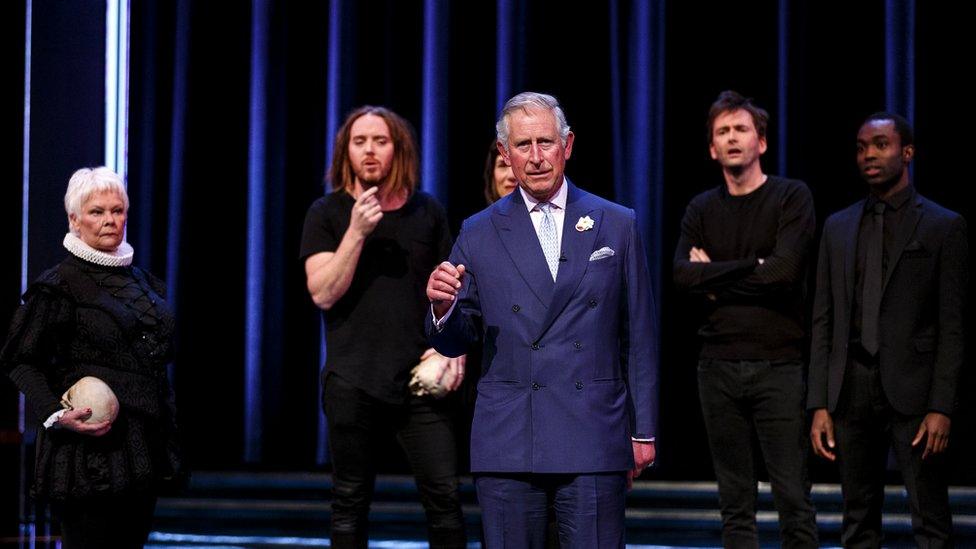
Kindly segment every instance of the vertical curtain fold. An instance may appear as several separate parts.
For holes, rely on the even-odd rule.
[[[518,46],[518,33],[515,28],[518,24],[516,20],[516,7],[518,0],[498,0],[496,6],[496,26],[495,47],[496,59],[495,82],[495,112],[499,113],[509,97],[513,96],[516,85],[515,76],[513,72],[515,63],[515,52]]]
[[[141,78],[132,78],[140,93],[133,93],[131,100],[136,108],[130,111],[130,117],[137,113],[135,120],[130,122],[130,134],[136,136],[137,147],[131,149],[129,154],[136,159],[130,166],[129,178],[130,210],[137,221],[129,223],[127,230],[128,240],[133,243],[141,258],[150,258],[154,257],[153,234],[155,229],[154,218],[154,201],[145,197],[154,197],[156,187],[156,175],[155,148],[141,145],[155,142],[157,116],[153,108],[157,100],[154,83],[145,81]],[[141,77],[157,74],[157,24],[142,24],[133,29],[140,47],[131,49],[133,54],[139,56],[139,65],[142,70]],[[147,259],[141,265],[151,270],[151,261]]]
[[[168,300],[175,314],[179,315],[180,296],[179,292],[182,225],[181,213],[184,199],[183,178],[183,159],[185,151],[185,134],[189,67],[190,17],[191,0],[177,0],[175,30],[175,52],[172,79],[173,85],[171,118],[168,194],[166,273],[165,275],[168,287]]]
[[[421,182],[423,190],[433,195],[444,204],[447,200],[447,186],[445,155],[447,148],[447,114],[451,106],[446,93],[448,77],[447,53],[448,29],[447,19],[448,3],[443,0],[425,0],[424,4],[422,122],[419,129],[421,154]]]
[[[269,0],[252,0],[250,75],[250,90],[247,202],[247,237],[244,375],[244,461],[259,462],[262,456],[263,408],[262,371],[264,364],[265,293],[266,289],[266,195],[265,188],[268,176],[266,168],[267,148],[267,91],[269,46],[268,31],[271,7]]]
[[[616,200],[636,210],[639,229],[647,250],[656,303],[660,303],[661,258],[668,255],[662,247],[663,165],[664,115],[664,3],[631,0],[621,7],[619,0],[610,4],[611,68],[614,188]]]
[[[343,41],[345,37],[342,31],[344,14],[348,11],[344,5],[346,0],[330,0],[329,4],[327,64],[326,62],[327,82],[325,142],[325,166],[328,171],[332,161],[334,150],[334,138],[342,120],[342,65]],[[315,461],[319,466],[328,462],[328,434],[325,416],[321,409],[316,416],[316,450]],[[319,330],[318,355],[317,368],[323,369],[326,358],[325,325],[321,315],[318,315]]]
[[[777,167],[777,173],[786,175],[788,168],[788,114],[789,98],[788,94],[789,72],[789,46],[790,42],[789,29],[790,19],[789,0],[778,0],[778,13],[777,46],[778,54],[777,89]]]
[[[910,121],[914,121],[915,111],[915,27],[916,9],[915,0],[885,0],[885,77],[886,109],[904,116]]]

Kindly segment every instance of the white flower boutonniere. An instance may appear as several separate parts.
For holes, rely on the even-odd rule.
[[[588,216],[585,216],[580,218],[575,226],[576,230],[580,232],[591,230],[594,226],[594,220]]]

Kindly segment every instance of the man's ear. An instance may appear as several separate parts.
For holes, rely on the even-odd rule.
[[[504,144],[500,141],[496,141],[496,147],[500,155],[504,158],[506,162],[510,164],[510,160],[508,152],[505,148]]]
[[[907,164],[913,160],[914,156],[915,149],[913,144],[902,147],[902,151],[903,161]]]

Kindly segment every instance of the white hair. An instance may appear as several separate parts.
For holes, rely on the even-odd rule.
[[[556,119],[558,133],[563,145],[566,145],[570,129],[564,113],[555,97],[550,95],[536,92],[523,92],[508,100],[504,106],[496,123],[496,138],[503,146],[507,152],[509,148],[508,142],[510,130],[509,119],[511,114],[517,110],[526,112],[530,109],[538,109],[550,111]]]
[[[71,214],[80,217],[82,213],[82,208],[86,201],[94,194],[107,191],[116,192],[122,200],[126,211],[129,207],[129,201],[125,185],[121,176],[116,173],[108,167],[102,166],[94,168],[83,168],[76,171],[70,178],[64,199],[65,210],[70,220]]]

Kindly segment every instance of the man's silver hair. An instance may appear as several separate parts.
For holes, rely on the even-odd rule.
[[[126,211],[129,207],[129,201],[126,189],[122,177],[106,166],[92,168],[83,168],[76,171],[70,178],[64,200],[65,210],[69,217],[73,214],[77,217],[81,217],[83,204],[93,195],[105,191],[114,191],[121,197]]]
[[[556,120],[558,132],[563,145],[566,145],[570,129],[564,113],[555,97],[550,95],[534,92],[523,92],[509,99],[504,106],[496,123],[496,139],[503,144],[504,150],[509,151],[508,141],[510,132],[509,118],[512,113],[518,110],[526,112],[532,109],[539,109],[551,111]]]

